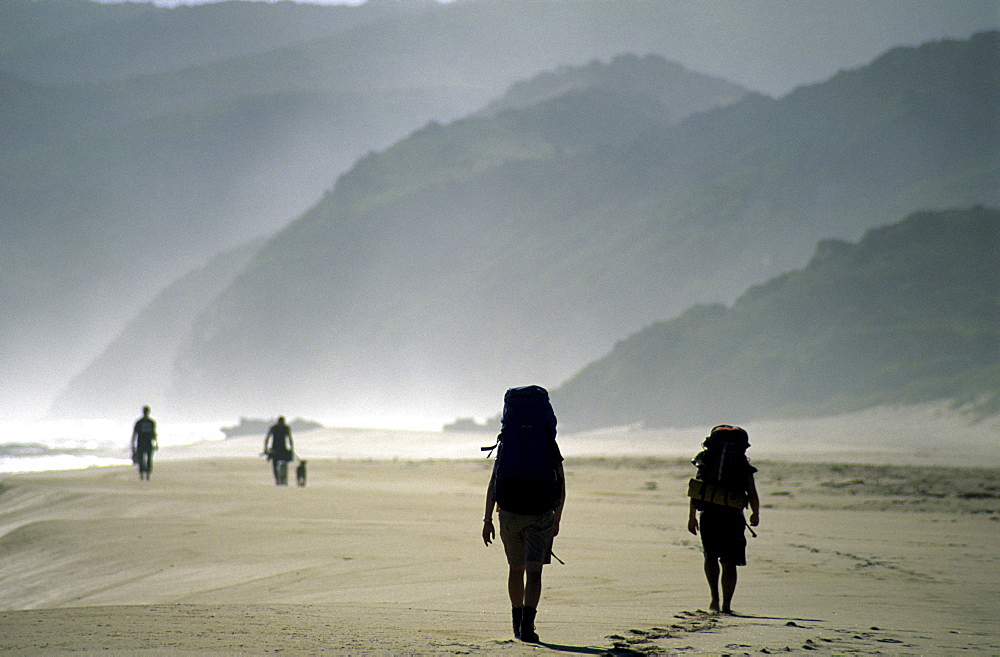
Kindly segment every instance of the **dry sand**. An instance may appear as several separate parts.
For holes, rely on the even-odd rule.
[[[259,447],[257,439],[174,451],[173,458],[158,458],[151,482],[140,482],[131,467],[5,476],[0,483],[0,652],[17,655],[84,653],[114,654],[593,654],[1000,654],[1000,471],[992,461],[982,468],[805,463],[755,460],[764,508],[757,538],[751,538],[734,605],[740,616],[709,615],[698,540],[686,532],[685,482],[693,470],[685,459],[570,458],[567,464],[569,499],[555,551],[567,564],[547,566],[537,628],[544,644],[535,647],[511,639],[502,547],[481,544],[481,518],[489,465],[486,460],[379,461],[312,458],[307,487],[274,487],[264,461],[244,454]]]

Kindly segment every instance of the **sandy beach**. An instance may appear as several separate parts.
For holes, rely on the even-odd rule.
[[[483,499],[491,462],[482,459],[413,461],[329,458],[314,444],[307,487],[275,487],[256,438],[177,450],[157,457],[151,482],[141,482],[130,466],[9,475],[0,479],[0,652],[19,655],[84,654],[585,654],[1000,654],[1000,467],[987,460],[986,467],[828,463],[818,459],[755,459],[763,506],[758,538],[751,538],[734,605],[739,616],[709,614],[698,539],[686,532],[685,483],[693,470],[686,458],[586,458],[567,454],[568,504],[554,552],[566,563],[547,566],[537,625],[543,645],[522,644],[510,635],[503,550],[497,543],[486,549],[480,538]]]

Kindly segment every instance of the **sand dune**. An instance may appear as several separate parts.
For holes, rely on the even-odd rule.
[[[140,482],[131,467],[6,476],[0,494],[0,651],[23,656],[72,652],[111,654],[360,654],[521,654],[555,651],[573,654],[703,653],[915,654],[1000,653],[996,593],[1000,588],[1000,469],[759,461],[763,511],[759,537],[751,540],[734,606],[741,616],[709,615],[697,539],[686,532],[684,484],[692,469],[685,460],[573,458],[567,464],[569,503],[555,551],[567,564],[547,567],[538,627],[544,646],[525,645],[510,638],[502,548],[482,546],[479,534],[489,464],[486,460],[378,461],[311,458],[308,487],[276,488],[262,459],[224,456],[236,443],[179,450],[156,462],[151,482]]]

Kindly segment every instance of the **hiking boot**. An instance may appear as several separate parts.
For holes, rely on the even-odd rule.
[[[516,639],[521,639],[521,627],[523,606],[518,608],[512,608],[513,633]]]
[[[535,631],[534,622],[537,610],[527,606],[523,606],[520,630],[520,640],[531,643],[539,643],[539,637]]]

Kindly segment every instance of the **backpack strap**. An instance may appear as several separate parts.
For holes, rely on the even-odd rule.
[[[724,443],[722,447],[718,462],[718,469],[716,473],[716,481],[722,481],[723,474],[723,470],[725,462],[726,453],[729,445]]]
[[[481,451],[488,451],[489,453],[486,458],[490,458],[494,450],[499,446],[501,442],[501,438],[499,434],[498,434],[496,442],[491,446],[487,446],[481,447]]]

